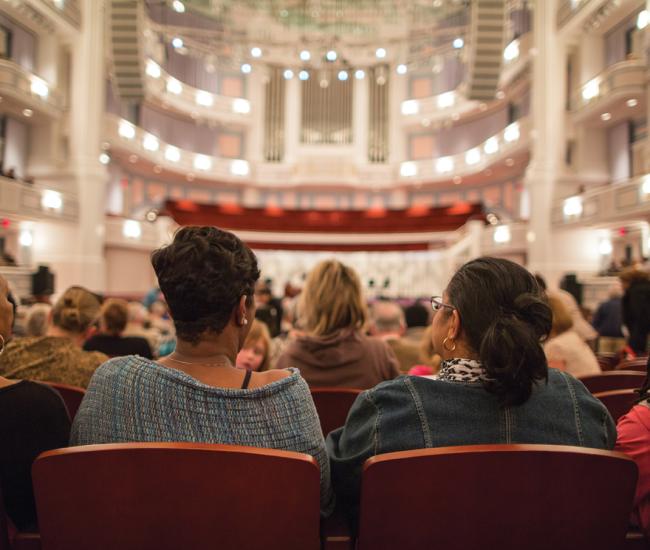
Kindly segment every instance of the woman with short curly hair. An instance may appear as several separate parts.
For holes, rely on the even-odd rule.
[[[319,422],[307,384],[296,369],[256,372],[236,368],[236,358],[246,339],[255,315],[254,288],[260,274],[254,254],[234,234],[211,227],[184,227],[177,232],[172,243],[154,252],[152,263],[175,326],[178,341],[174,352],[157,362],[133,355],[109,360],[97,370],[73,424],[71,440],[75,445],[127,441],[184,441],[229,444],[290,450],[312,455],[319,461],[321,476],[321,511],[326,514],[332,509],[329,467]]]

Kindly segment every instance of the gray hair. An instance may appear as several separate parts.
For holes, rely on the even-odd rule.
[[[52,308],[50,305],[42,303],[37,303],[30,307],[27,313],[25,325],[26,335],[29,336],[43,336],[47,333],[49,316]]]
[[[401,330],[406,326],[404,312],[400,305],[394,302],[388,301],[378,301],[371,306],[371,322],[374,328],[377,333],[384,333],[397,332]]]

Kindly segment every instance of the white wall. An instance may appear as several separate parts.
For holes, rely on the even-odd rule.
[[[3,168],[6,170],[13,167],[17,176],[22,178],[26,175],[25,172],[28,149],[28,138],[29,130],[27,125],[8,116],[6,126],[6,136]]]
[[[631,163],[630,152],[630,145],[629,126],[627,122],[623,122],[609,129],[607,134],[609,155],[609,168],[611,180],[614,183],[626,180],[630,178],[630,167]]]
[[[150,262],[150,251],[115,247],[107,247],[105,253],[107,275],[106,277],[107,285],[106,292],[112,294],[144,294],[157,285],[156,277]]]

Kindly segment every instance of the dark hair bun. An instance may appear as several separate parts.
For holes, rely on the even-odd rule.
[[[463,331],[469,344],[478,354],[487,374],[485,388],[496,395],[502,406],[514,406],[522,404],[531,396],[534,381],[546,379],[548,374],[546,358],[541,343],[549,334],[552,324],[552,312],[541,289],[532,275],[522,267],[508,260],[485,257],[471,261],[460,268],[450,282],[447,291],[451,302],[459,311]]]

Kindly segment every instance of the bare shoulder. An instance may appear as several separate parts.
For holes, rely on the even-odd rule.
[[[273,369],[258,374],[262,376],[266,383],[270,383],[290,377],[292,373],[287,369]]]

